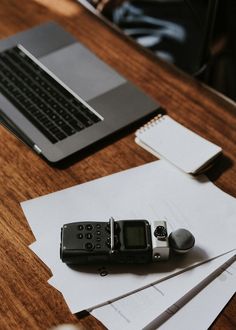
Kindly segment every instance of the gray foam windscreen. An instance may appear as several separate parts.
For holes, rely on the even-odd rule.
[[[195,243],[195,239],[191,232],[185,229],[182,229],[182,228],[172,232],[169,236],[169,240],[170,246],[173,251],[177,253],[185,253],[189,251],[194,245]]]

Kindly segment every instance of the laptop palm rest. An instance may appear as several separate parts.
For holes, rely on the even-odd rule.
[[[122,77],[82,45],[78,43],[74,43],[66,47],[58,50],[50,54],[40,58],[40,61],[78,95],[82,97],[84,100],[88,101],[107,92],[108,91],[113,89],[126,82],[124,78]]]

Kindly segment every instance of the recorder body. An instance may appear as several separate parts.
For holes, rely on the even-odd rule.
[[[168,259],[170,250],[169,245],[166,222],[164,221],[155,221],[150,223],[146,220],[122,220],[116,221],[112,218],[107,222],[83,222],[69,223],[64,225],[61,230],[61,237],[60,256],[63,262],[70,264],[79,264],[79,265],[108,263],[129,264],[140,264],[160,261]]]

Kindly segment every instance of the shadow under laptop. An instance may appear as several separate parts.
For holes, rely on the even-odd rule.
[[[83,149],[56,163],[51,163],[49,162],[45,159],[47,163],[51,166],[55,167],[58,169],[65,169],[86,158],[97,152],[102,149],[114,143],[132,133],[133,133],[145,123],[154,117],[159,114],[164,114],[166,113],[164,109],[157,108],[156,112],[155,112],[146,116],[132,124],[115,132],[107,137],[104,138]]]

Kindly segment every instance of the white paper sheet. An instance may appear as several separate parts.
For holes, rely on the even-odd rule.
[[[235,224],[236,202],[234,198],[226,194],[215,186],[204,176],[196,179],[181,172],[164,161],[158,161],[96,180],[26,202],[22,203],[23,210],[37,240],[32,248],[51,269],[54,275],[50,283],[56,287],[68,298],[68,305],[74,313],[103,303],[160,280],[184,269],[189,266],[216,256],[235,248],[235,240],[236,228]],[[110,216],[119,219],[144,218],[149,220],[160,219],[168,220],[169,232],[180,227],[184,227],[192,231],[196,239],[196,247],[189,255],[163,264],[143,266],[108,266],[109,275],[103,277],[98,275],[100,271],[96,268],[81,267],[79,271],[73,270],[61,262],[59,258],[60,228],[63,224],[68,222],[89,220],[93,221],[108,220]],[[221,244],[217,244],[221,236]]]
[[[179,309],[180,309],[179,323],[168,320],[165,325],[165,329],[176,329],[176,324],[181,324],[181,329],[192,329],[188,321],[193,319],[193,314],[181,313],[181,308],[184,302],[192,298],[193,292],[202,289],[200,285],[207,277],[209,282],[216,270],[222,269],[222,265],[229,260],[233,256],[232,252],[228,254],[201,265],[172,278],[118,300],[101,307],[96,308],[90,313],[101,321],[108,329],[113,330],[125,329],[130,330],[155,329],[167,318]],[[190,327],[182,328],[182,318],[186,323]],[[226,300],[223,295],[221,302]],[[201,324],[206,324],[203,319]],[[226,290],[232,292],[232,289]],[[213,309],[212,317],[215,310]],[[167,324],[171,324],[170,328]],[[201,329],[208,329],[206,327]],[[235,278],[236,281],[236,273]]]
[[[188,303],[176,312],[176,310],[167,312],[167,317],[172,315],[159,329],[164,330],[168,330],[175,329],[177,324],[181,324],[181,330],[203,330],[208,329],[215,319],[231,298],[235,294],[236,290],[236,262],[230,266],[220,275],[213,281],[203,290],[198,294]],[[150,330],[154,328],[151,326],[146,328]],[[173,311],[175,313],[173,316]]]
[[[62,293],[71,311],[75,313],[85,309],[89,310],[95,306],[104,304],[128,293],[134,291],[151,283],[155,283],[167,277],[180,272],[191,264],[193,259],[197,259],[198,255],[194,255],[194,252],[182,258],[179,256],[175,261],[146,265],[131,265],[119,266],[111,265],[103,267],[85,266],[81,266],[76,269],[70,268],[61,262],[59,258],[59,251],[58,244],[51,244],[51,233],[30,247],[50,268],[54,275],[48,282]],[[105,276],[100,276],[101,271],[109,274]],[[200,279],[197,272],[196,280]],[[201,276],[207,275],[202,271]],[[192,276],[194,276],[194,270],[192,270]]]

